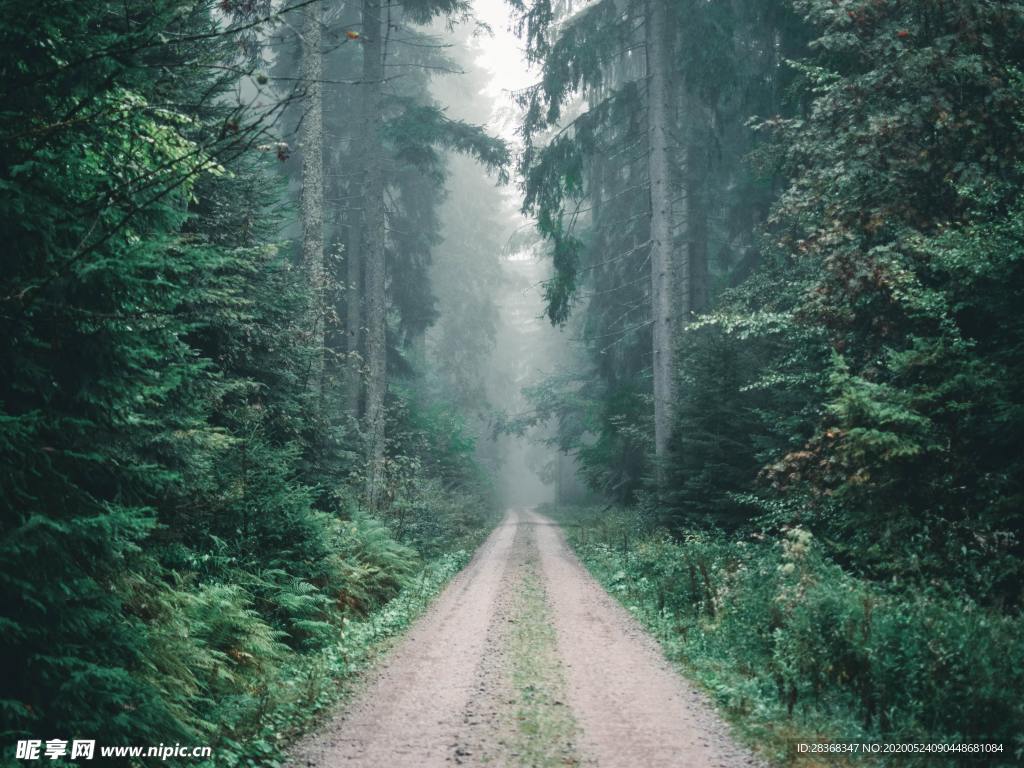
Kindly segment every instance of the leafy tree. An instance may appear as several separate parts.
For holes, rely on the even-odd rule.
[[[293,163],[280,118],[307,95],[302,83],[274,95],[260,55],[266,36],[309,2],[274,10],[268,3],[100,3],[82,7],[11,0],[0,28],[5,72],[0,197],[6,243],[0,302],[3,326],[0,434],[2,519],[0,594],[3,656],[12,666],[0,692],[1,730],[7,737],[86,733],[101,743],[209,742],[227,757],[273,749],[255,738],[294,687],[279,683],[336,640],[343,617],[370,612],[396,595],[422,563],[413,545],[430,555],[471,540],[485,524],[481,484],[455,431],[430,445],[449,480],[429,495],[441,522],[429,536],[406,536],[360,509],[355,470],[362,458],[333,390],[313,386],[326,343],[309,326],[319,300],[282,237],[280,169]],[[500,161],[501,146],[473,134]],[[234,96],[256,91],[248,105]]]
[[[810,506],[845,558],[872,573],[912,579],[955,569],[957,587],[995,599],[1019,599],[1016,574],[1021,522],[1013,500],[1020,494],[1016,418],[1019,398],[1004,385],[1017,377],[1019,330],[1010,307],[1021,290],[1015,220],[1020,179],[1020,6],[977,3],[864,6],[807,2],[797,6],[818,32],[815,59],[803,66],[814,98],[808,115],[772,124],[783,149],[782,168],[793,180],[775,208],[770,231],[773,247],[786,256],[779,277],[790,281],[791,311],[800,324],[824,329],[831,352],[823,364],[827,382],[815,435],[773,470],[777,477],[798,475],[811,496]]]

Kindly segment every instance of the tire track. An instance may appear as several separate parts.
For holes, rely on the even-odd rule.
[[[292,767],[424,768],[466,766],[543,768],[580,765],[604,768],[736,768],[762,764],[732,741],[721,718],[668,664],[654,640],[590,577],[570,551],[557,524],[533,512],[511,511],[478,551],[473,560],[369,677],[366,685],[342,713],[292,749]]]
[[[537,513],[528,513],[528,519],[534,524],[561,654],[567,660],[568,698],[582,731],[581,749],[602,768],[728,768],[763,765],[752,753],[736,744],[729,735],[727,726],[701,695],[673,669],[652,637],[591,577],[569,548],[559,526]]]

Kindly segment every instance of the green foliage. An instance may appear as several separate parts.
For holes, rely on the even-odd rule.
[[[578,553],[597,578],[659,638],[670,657],[692,674],[757,743],[780,758],[795,759],[794,742],[824,738],[913,743],[1003,743],[1004,749],[990,764],[1015,765],[1024,754],[1017,724],[1024,715],[1019,695],[1024,665],[1021,618],[985,608],[967,598],[956,598],[928,590],[909,595],[854,577],[829,560],[822,545],[805,528],[793,527],[776,541],[761,535],[732,539],[694,530],[677,539],[655,531],[636,513],[603,514],[594,509],[572,512],[571,539]],[[933,755],[919,761],[923,765],[959,765],[960,757],[940,759]]]
[[[423,392],[412,389],[396,387],[396,397],[390,410],[389,432],[395,447],[401,446],[401,451],[390,451],[385,464],[385,485],[389,503],[385,518],[394,536],[430,557],[454,547],[469,547],[479,542],[480,531],[487,529],[496,521],[496,506],[490,479],[485,476],[475,457],[475,440],[469,431],[463,415],[455,408],[442,402],[427,400]]]
[[[421,451],[445,483],[409,497],[420,518],[437,517],[410,533],[359,508],[359,438],[335,412],[325,417],[307,381],[315,354],[304,324],[308,311],[302,271],[294,268],[280,239],[282,186],[276,161],[255,150],[278,109],[246,111],[228,97],[251,54],[251,39],[230,4],[164,2],[69,4],[6,2],[0,29],[3,107],[0,111],[0,231],[5,243],[0,289],[0,648],[7,672],[0,686],[0,735],[5,739],[87,736],[102,744],[211,743],[223,764],[256,766],[278,754],[286,720],[302,721],[296,691],[316,688],[320,708],[337,692],[329,683],[351,675],[348,657],[365,658],[376,640],[399,630],[466,558],[458,549],[477,542],[489,520],[472,456],[458,428],[420,401],[401,417],[416,426],[389,446],[397,464]],[[501,161],[503,148],[464,124],[437,120],[435,140]]]
[[[395,98],[393,102],[404,107],[399,115],[384,126],[384,138],[392,144],[396,158],[434,173],[434,181],[441,181],[437,171],[442,165],[438,150],[445,149],[462,153],[475,157],[487,168],[502,174],[502,179],[507,179],[505,169],[509,161],[509,151],[504,142],[488,135],[478,126],[447,118],[441,109],[432,105],[417,104],[410,98]]]
[[[670,527],[704,525],[732,530],[749,526],[752,520],[765,514],[767,499],[779,500],[769,489],[781,470],[773,461],[800,449],[813,433],[820,417],[820,402],[827,385],[822,361],[826,358],[820,331],[799,324],[787,306],[771,305],[771,310],[732,312],[732,305],[763,303],[758,290],[769,290],[776,276],[767,268],[724,297],[726,308],[690,325],[680,338],[676,425],[666,472],[667,482],[661,498],[660,520]],[[780,525],[790,520],[778,518],[773,521]]]
[[[254,692],[242,702],[246,706],[232,710],[229,701],[218,714],[229,719],[230,727],[221,728],[214,744],[214,760],[203,766],[260,766],[283,761],[287,747],[296,737],[314,725],[336,705],[340,696],[348,695],[355,679],[430,603],[453,576],[469,562],[470,552],[456,549],[427,562],[414,577],[405,579],[402,591],[385,605],[363,617],[353,616],[344,620],[331,642],[315,653],[294,655],[271,667]]]
[[[4,239],[2,383],[3,425],[3,572],[4,654],[14,672],[4,681],[4,733],[88,731],[115,743],[193,735],[204,725],[191,708],[195,695],[190,673],[178,678],[152,673],[153,668],[187,668],[180,661],[163,659],[150,621],[176,590],[154,586],[143,600],[139,584],[159,585],[167,576],[154,546],[185,463],[197,442],[217,437],[204,429],[205,406],[219,389],[209,362],[196,355],[184,339],[198,321],[188,308],[214,288],[203,276],[223,264],[225,255],[191,247],[179,237],[199,175],[222,175],[216,155],[232,155],[232,143],[201,143],[198,118],[165,105],[181,93],[164,71],[148,66],[156,52],[146,45],[154,28],[193,33],[209,24],[201,12],[177,16],[175,3],[150,3],[130,22],[99,7],[85,14],[56,3],[12,6],[4,24],[5,109],[0,124],[5,151],[0,167]],[[162,49],[169,60],[187,55],[188,43]],[[199,72],[205,59],[194,56],[188,66]],[[125,48],[122,56],[107,55],[110,47]]]
[[[701,357],[698,338],[680,371],[679,514],[719,518],[737,498],[748,506],[747,518],[768,510],[773,524],[801,523],[815,532],[839,560],[861,574],[910,586],[934,583],[987,603],[1018,607],[1021,594],[1019,396],[1004,385],[1019,378],[1021,336],[1014,308],[1021,294],[1019,219],[1021,54],[1014,31],[1024,25],[1024,10],[1017,4],[942,4],[866,6],[805,1],[795,4],[816,37],[813,58],[799,65],[809,109],[798,117],[768,120],[762,127],[773,135],[776,171],[791,178],[767,222],[765,264],[744,286],[723,296],[715,317],[743,362],[730,374],[720,353]],[[728,407],[709,397],[724,378]],[[709,478],[723,477],[724,500],[703,504],[720,490]],[[760,324],[765,314],[786,319],[784,329]],[[723,452],[708,435],[728,435],[733,445]]]
[[[751,387],[750,377],[756,374],[760,366],[756,349],[737,340],[717,326],[709,323],[701,328],[689,328],[679,352],[678,402],[672,450],[667,467],[666,517],[678,523],[684,520],[732,528],[745,522],[752,512],[739,499],[740,494],[751,493],[760,465],[758,448],[767,436],[758,416],[766,401],[763,393]]]

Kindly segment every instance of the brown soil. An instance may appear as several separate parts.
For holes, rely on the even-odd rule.
[[[487,540],[472,561],[372,674],[360,692],[334,720],[299,743],[292,752],[292,766],[347,766],[371,768],[425,768],[454,765],[544,768],[577,765],[605,768],[674,768],[760,765],[759,761],[730,738],[727,727],[697,692],[669,666],[654,640],[587,574],[568,547],[557,524],[531,511],[512,511]]]

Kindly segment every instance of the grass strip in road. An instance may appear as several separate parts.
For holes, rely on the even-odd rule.
[[[556,766],[575,766],[580,764],[575,745],[577,725],[565,698],[566,684],[558,653],[555,631],[550,615],[542,582],[534,562],[524,565],[524,573],[519,585],[514,625],[509,638],[512,684],[517,697],[515,709],[515,735],[510,745],[517,764],[534,768],[552,768]]]

